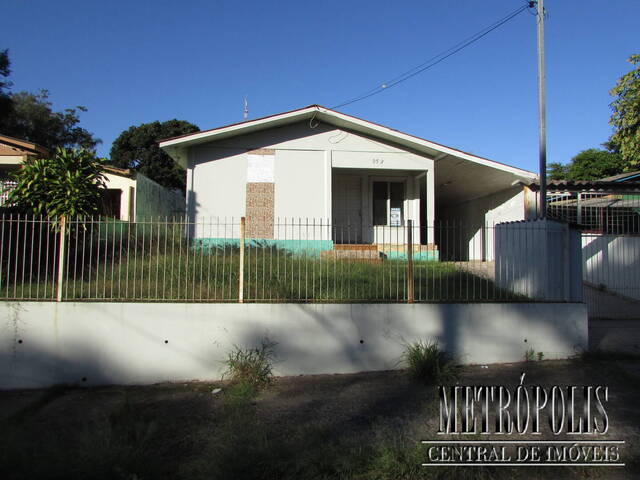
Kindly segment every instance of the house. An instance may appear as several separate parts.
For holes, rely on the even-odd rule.
[[[138,172],[106,165],[103,172],[106,188],[103,195],[102,212],[106,216],[126,221],[139,221],[169,217],[174,218],[184,218],[185,206],[185,200],[182,193],[169,190]]]
[[[113,218],[125,221],[132,221],[148,218],[184,216],[185,201],[181,193],[171,191],[163,187],[141,174],[127,170],[105,165],[103,172],[105,183],[101,208],[101,214]],[[49,150],[37,144],[0,134],[0,185],[1,189],[0,206],[4,205],[9,191],[15,183],[11,178],[11,173],[19,169],[27,159],[51,155]]]
[[[28,159],[37,157],[41,155],[48,155],[48,150],[40,145],[0,134],[0,206],[4,204],[8,194],[8,190],[15,184],[10,176],[11,172],[20,168],[20,165]]]
[[[526,196],[523,186],[537,179],[534,173],[474,155],[317,105],[161,141],[159,146],[187,171],[187,216],[195,224],[192,235],[202,243],[221,243],[239,238],[237,219],[246,217],[248,237],[292,249],[301,247],[328,251],[340,244],[384,245],[387,250],[404,251],[409,221],[420,234],[414,237],[418,254],[431,259],[438,250],[438,225],[448,221],[462,222],[468,227],[460,241],[466,245],[464,257],[482,259],[490,255],[492,239],[486,237],[485,225],[525,218]],[[287,222],[316,226],[332,226],[311,236],[302,228],[286,228]],[[198,223],[212,217],[225,224],[225,229],[198,228]]]
[[[640,170],[592,181],[576,180],[558,180],[547,182],[547,215],[552,218],[569,222],[578,226],[584,230],[593,233],[618,234],[640,234]],[[533,182],[527,186],[529,191],[536,192],[540,189],[537,182]]]

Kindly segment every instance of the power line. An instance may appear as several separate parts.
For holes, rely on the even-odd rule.
[[[524,11],[530,8],[529,4],[525,4],[504,17],[455,45],[392,79],[358,96],[330,108],[333,109],[340,108],[365,99],[383,92],[415,76],[440,63],[446,59],[470,45],[474,43],[514,18]]]

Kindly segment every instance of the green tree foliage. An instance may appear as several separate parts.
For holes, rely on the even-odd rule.
[[[640,166],[640,53],[630,56],[629,61],[635,68],[620,78],[610,93],[616,99],[611,103],[612,112],[610,123],[614,128],[614,132],[610,140],[627,164],[627,169],[632,170]]]
[[[566,165],[558,163],[553,163],[549,164],[547,173],[549,180],[595,180],[619,174],[625,171],[626,163],[620,154],[610,151],[592,148],[583,151],[572,158],[570,163]]]
[[[87,108],[80,106],[66,109],[61,112],[53,112],[51,103],[48,99],[50,93],[44,89],[37,93],[21,92],[10,94],[11,109],[8,115],[0,121],[0,132],[21,139],[31,141],[53,150],[57,148],[81,148],[93,151],[100,141],[94,138],[92,134],[78,125],[80,121],[79,112],[85,112]]]
[[[14,204],[20,209],[32,214],[54,217],[64,215],[72,217],[93,215],[97,213],[101,198],[101,189],[105,187],[102,164],[92,152],[82,149],[76,149],[72,150],[57,148],[54,155],[49,158],[39,158],[27,160],[21,169],[13,175],[17,183],[16,187],[10,191],[7,203]]]
[[[12,93],[8,91],[12,83],[3,79],[0,83],[0,133],[36,143],[53,150],[57,148],[81,148],[92,150],[100,143],[90,132],[79,126],[80,118],[80,112],[86,112],[86,107],[78,106],[59,112],[53,111],[48,90],[41,90],[36,93],[22,92]],[[0,55],[0,78],[7,78],[10,73],[10,62],[8,50],[1,50]]]
[[[4,77],[8,77],[10,73],[10,62],[7,49],[0,51],[0,76]],[[10,82],[2,80],[4,81],[0,81],[0,92],[2,92],[4,88],[10,87]]]
[[[8,90],[12,83],[5,79],[10,75],[10,62],[8,54],[8,50],[4,50],[0,50],[0,119],[4,118],[9,114],[11,106],[11,99]]]
[[[547,165],[547,178],[550,180],[560,180],[567,179],[567,174],[568,166],[562,164],[558,162],[552,162]]]
[[[620,154],[615,153],[599,149],[588,149],[581,152],[572,159],[568,169],[568,179],[573,180],[595,180],[615,175],[624,172],[625,168],[625,162]]]
[[[185,190],[186,180],[186,174],[184,169],[175,163],[173,159],[158,147],[158,141],[172,137],[199,131],[198,126],[186,121],[175,119],[163,122],[157,121],[134,126],[123,132],[113,143],[110,154],[110,160],[116,167],[128,168],[139,172],[167,188]]]

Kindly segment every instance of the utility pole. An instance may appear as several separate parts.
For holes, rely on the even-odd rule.
[[[545,62],[544,29],[544,19],[545,15],[544,8],[544,0],[537,0],[537,29],[538,51],[538,95],[539,117],[539,160],[540,194],[538,217],[545,218],[547,211],[547,193],[546,170],[546,105],[545,82]]]

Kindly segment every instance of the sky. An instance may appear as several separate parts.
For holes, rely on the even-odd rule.
[[[525,0],[317,1],[151,1],[0,0],[0,10],[4,18],[0,32],[0,49],[10,48],[13,91],[47,89],[56,110],[82,105],[89,109],[81,117],[81,125],[103,141],[97,153],[108,157],[113,140],[131,125],[180,118],[207,129],[242,121],[244,96],[248,98],[250,119],[316,104],[332,107],[380,85],[454,45],[518,8]],[[340,111],[467,152],[533,171],[538,169],[536,18],[526,11],[481,40],[425,72],[383,93],[344,107]],[[567,162],[581,150],[600,146],[610,136],[610,90],[621,75],[630,70],[629,55],[640,52],[640,0],[547,0],[546,39],[548,162]]]

